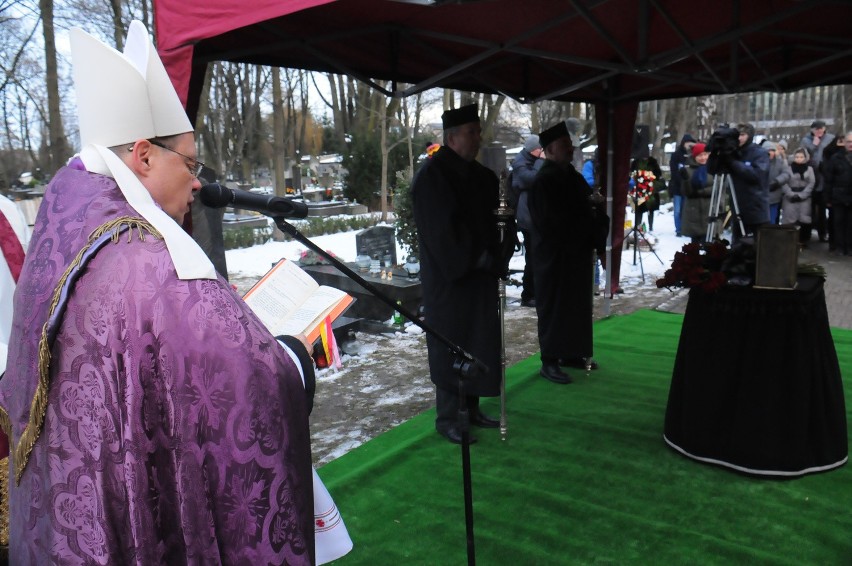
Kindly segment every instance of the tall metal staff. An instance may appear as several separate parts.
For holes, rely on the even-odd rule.
[[[505,391],[507,362],[506,358],[505,337],[505,328],[504,323],[506,303],[506,286],[508,278],[508,268],[506,268],[498,280],[498,308],[500,324],[500,361],[501,367],[500,400],[501,409],[500,418],[500,429],[501,439],[505,441],[507,437],[506,395]],[[508,204],[507,172],[504,168],[500,176],[498,203],[498,208],[494,210],[497,221],[497,229],[501,246],[509,236],[508,232],[510,221],[516,213]]]

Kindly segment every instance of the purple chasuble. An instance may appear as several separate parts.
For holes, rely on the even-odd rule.
[[[93,231],[108,221],[130,216],[146,224],[127,203],[112,178],[64,167],[56,174],[43,199],[17,289],[7,373],[0,383],[0,420],[10,436],[10,556],[12,564],[312,564],[314,555],[313,494],[307,400],[298,369],[269,332],[223,279],[179,281],[164,242],[140,225],[126,222],[118,238],[105,238],[82,254]],[[39,382],[39,343],[48,317],[54,321],[47,379]],[[53,300],[54,290],[69,265],[74,268],[58,301]]]

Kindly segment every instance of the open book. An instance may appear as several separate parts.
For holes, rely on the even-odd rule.
[[[285,335],[305,334],[309,342],[315,341],[320,335],[320,327],[327,316],[333,321],[345,311],[354,299],[343,291],[327,286],[321,286],[294,262],[286,259],[281,260],[254,285],[244,296],[245,301],[274,336]]]

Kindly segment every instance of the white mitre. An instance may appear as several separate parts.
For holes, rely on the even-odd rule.
[[[215,269],[207,256],[190,236],[156,204],[147,190],[125,164],[108,148],[142,139],[169,136],[194,131],[143,23],[134,20],[129,26],[124,54],[77,28],[71,30],[71,46],[82,150],[80,156],[87,170],[113,177],[130,205],[162,234],[180,279],[216,278]]]

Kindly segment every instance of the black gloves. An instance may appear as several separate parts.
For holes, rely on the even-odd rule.
[[[483,251],[474,264],[474,269],[488,272],[499,278],[505,278],[508,274],[508,265],[515,252],[515,248],[518,241],[516,231],[507,231],[503,242],[493,245],[489,250]]]
[[[801,202],[802,202],[803,199],[798,195],[792,195],[789,200],[794,203]]]

